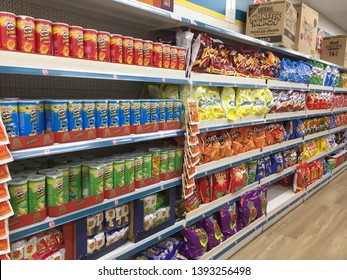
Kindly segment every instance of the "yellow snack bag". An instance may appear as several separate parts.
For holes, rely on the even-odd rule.
[[[179,99],[179,86],[177,85],[165,84],[161,84],[160,87],[160,99]]]
[[[220,94],[220,89],[216,87],[210,87],[198,86],[194,88],[194,97],[197,103],[199,110],[199,121],[206,120],[212,120],[221,118],[225,117],[224,112],[221,105]]]
[[[241,118],[252,114],[253,110],[252,108],[253,106],[253,100],[251,91],[253,91],[251,89],[243,88],[238,88],[236,94],[236,108],[237,116]]]
[[[233,121],[236,121],[236,95],[235,90],[231,87],[224,87],[221,94],[221,99],[222,107],[227,118]]]
[[[253,89],[251,92],[251,97],[253,101],[253,104],[252,111],[251,115],[257,115],[264,114],[265,112],[265,102],[264,93],[263,89]]]
[[[190,97],[190,85],[182,85],[181,84],[180,89],[179,95],[180,95],[179,99],[183,100],[183,104],[187,104],[188,100]]]

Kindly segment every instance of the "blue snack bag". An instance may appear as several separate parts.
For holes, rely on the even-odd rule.
[[[284,169],[284,161],[282,152],[281,152],[271,155],[272,169],[273,173],[279,173],[283,171]]]
[[[257,181],[262,180],[260,179],[265,178],[266,174],[265,173],[265,163],[264,158],[261,158],[257,160],[256,179],[255,177],[256,182]]]
[[[292,121],[293,125],[293,138],[289,138],[292,139],[301,138],[303,137],[305,133],[305,130],[304,121],[300,119],[298,120],[294,120]]]
[[[267,177],[273,174],[272,168],[272,164],[270,156],[267,156],[262,159],[264,159],[265,169],[265,177]]]

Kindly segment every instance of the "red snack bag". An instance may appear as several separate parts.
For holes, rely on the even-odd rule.
[[[0,202],[0,217],[3,219],[7,218],[12,216],[14,212],[13,211],[10,203],[7,199],[6,201]]]
[[[210,181],[208,177],[209,176],[205,176],[196,180],[196,187],[197,185],[199,195],[203,203],[207,203],[211,202],[211,194]]]
[[[3,183],[9,181],[11,179],[10,174],[8,168],[6,164],[2,164],[4,165],[0,165],[0,183]]]
[[[197,53],[196,57],[192,56],[192,61],[194,61],[192,69],[193,72],[206,72],[206,71],[210,64],[211,59],[215,54],[216,56],[217,51],[213,49],[213,39],[207,35],[202,33],[196,38],[192,46],[192,54]]]
[[[293,185],[294,178],[294,174],[289,176],[288,176],[282,179],[275,183],[275,184],[279,184],[286,187],[292,187]]]
[[[1,255],[0,256],[0,261],[9,260],[10,260],[10,258],[7,254],[3,254]]]
[[[8,236],[8,220],[6,219],[2,220],[0,220],[0,237],[2,238]]]
[[[217,172],[209,176],[210,181],[210,185],[212,189],[212,201],[218,199],[223,196],[227,193],[229,189],[230,179],[230,171],[228,170],[222,170],[224,171]]]
[[[256,148],[260,148],[260,149],[264,147],[266,143],[266,137],[264,127],[264,125],[256,125],[258,126],[253,126],[253,141]]]
[[[10,198],[10,197],[7,185],[5,183],[1,183],[0,186],[0,201],[9,200]]]
[[[306,101],[306,105],[309,110],[313,110],[317,107],[316,106],[315,104],[317,103],[316,97],[316,93],[314,92],[309,92],[307,95]]]
[[[231,182],[230,187],[231,185],[230,192],[231,193],[233,193],[241,189],[242,189],[246,182],[247,175],[246,174],[246,166],[245,164],[241,164],[241,165],[234,167],[231,168],[230,173]]]
[[[0,145],[0,164],[4,164],[12,161],[13,159],[9,150],[8,149],[6,145]]]
[[[299,164],[299,166],[297,168],[294,179],[293,190],[296,194],[305,188],[306,188],[309,181],[309,171],[307,162],[306,162]]]

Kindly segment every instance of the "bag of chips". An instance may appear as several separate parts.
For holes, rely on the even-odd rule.
[[[284,169],[284,163],[283,156],[282,152],[281,152],[271,155],[272,168],[272,172],[275,173],[279,173],[283,171]]]
[[[207,250],[208,236],[206,232],[203,228],[200,228],[195,225],[192,226],[184,228],[181,232],[184,238],[184,245],[179,251],[179,253],[188,258],[188,259],[195,260],[199,259]]]
[[[197,102],[199,113],[199,121],[206,120],[214,120],[220,118],[224,118],[225,116],[224,112],[221,105],[221,100],[220,89],[216,87],[212,87],[196,86],[194,89],[194,98]]]
[[[273,174],[272,166],[271,157],[269,156],[267,156],[263,158],[265,167],[265,177],[267,177]]]
[[[305,162],[298,165],[294,178],[293,189],[294,192],[297,193],[306,188],[309,181],[310,176],[307,162]]]
[[[206,232],[208,237],[207,250],[208,251],[217,246],[222,242],[223,234],[220,229],[219,225],[213,215],[210,216],[205,218],[199,222],[198,223],[205,231]]]
[[[211,202],[212,199],[211,194],[210,181],[207,175],[206,177],[198,178],[196,181],[196,185],[198,189],[199,193],[199,195],[203,203],[207,203]]]
[[[230,193],[234,193],[234,192],[238,191],[243,188],[246,182],[247,175],[246,174],[246,166],[245,164],[241,164],[241,165],[234,167],[233,166],[230,170],[230,177],[231,181],[230,188]]]
[[[236,121],[236,95],[235,90],[231,87],[224,87],[221,93],[221,99],[222,107],[227,118],[233,121]]]
[[[232,236],[237,232],[240,230],[238,218],[238,214],[237,203],[235,202],[230,205],[219,210],[217,218],[219,224],[222,232],[224,236],[223,241]]]
[[[209,175],[211,190],[212,188],[212,201],[216,200],[228,193],[229,193],[230,185],[230,170],[222,170],[222,171],[214,173],[211,175]]]
[[[259,181],[264,178],[265,178],[266,174],[265,167],[265,163],[264,158],[261,158],[257,160],[256,179],[255,177],[256,182],[257,181]]]
[[[257,162],[258,161],[254,160],[246,163],[246,185],[249,185],[254,183],[256,178]]]

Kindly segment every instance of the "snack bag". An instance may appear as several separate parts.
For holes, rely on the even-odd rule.
[[[221,147],[219,139],[216,133],[212,132],[208,133],[203,133],[199,135],[199,139],[201,155],[200,161],[201,163],[205,163],[215,161],[220,159],[220,151]]]
[[[261,149],[264,147],[265,147],[266,141],[264,126],[262,125],[257,125],[252,127],[253,129],[253,140],[255,147]]]
[[[212,87],[196,86],[194,89],[194,97],[197,103],[199,111],[199,121],[206,120],[214,120],[220,118],[224,118],[225,116],[224,112],[222,108],[221,103],[220,89],[216,87]]]
[[[265,167],[265,177],[267,177],[273,174],[273,172],[271,158],[270,156],[267,156],[263,158]]]
[[[238,88],[236,94],[236,108],[237,116],[241,118],[250,115],[252,115],[253,111],[254,101],[252,93],[252,89],[240,88]]]
[[[210,184],[212,191],[212,201],[218,199],[228,193],[229,193],[230,185],[230,170],[222,170],[224,171],[217,172],[211,175],[209,175]]]
[[[259,189],[259,193],[258,200],[260,200],[260,203],[257,203],[256,206],[258,207],[257,212],[257,218],[259,218],[264,215],[266,214],[267,204],[267,194],[268,184],[264,184],[266,185],[262,185]]]
[[[272,172],[275,173],[279,173],[283,171],[284,169],[284,162],[282,152],[281,152],[271,155],[272,168]]]
[[[196,181],[196,185],[198,189],[199,195],[203,203],[207,203],[211,202],[211,194],[210,181],[208,176],[204,176],[206,177],[198,178]]]
[[[246,166],[245,164],[241,164],[241,165],[234,167],[233,166],[230,170],[230,176],[231,182],[230,193],[233,193],[242,189],[244,186],[246,182],[247,175],[246,174]]]
[[[257,160],[257,164],[256,175],[255,180],[258,181],[264,178],[265,178],[266,174],[265,169],[265,163],[264,158],[261,158]]]
[[[184,228],[181,232],[184,238],[184,245],[179,251],[179,253],[188,258],[188,259],[195,260],[199,259],[207,250],[208,236],[205,230],[201,228],[199,228],[195,225],[192,226]]]
[[[223,241],[232,236],[241,229],[239,227],[238,216],[238,212],[237,203],[235,202],[230,205],[219,210],[217,217],[217,219],[224,237],[223,236]]]
[[[233,152],[232,147],[232,142],[230,137],[227,131],[220,131],[220,134],[217,135],[218,139],[220,143],[220,158],[222,158],[229,157],[233,155],[232,152]]]
[[[255,160],[254,160],[246,163],[246,174],[247,172],[246,179],[246,185],[249,185],[254,183],[256,178],[257,161]]]
[[[235,90],[231,87],[224,87],[221,94],[221,101],[222,107],[224,111],[225,115],[229,120],[236,121],[236,95]]]
[[[243,228],[244,227],[245,227],[257,219],[258,215],[259,208],[261,208],[261,205],[260,207],[258,206],[259,202],[259,190],[255,190],[247,192],[245,194],[241,196],[240,201],[239,213]]]
[[[293,190],[296,193],[300,192],[302,190],[307,187],[309,181],[309,177],[310,177],[308,173],[309,173],[308,166],[307,162],[306,162],[299,164],[299,166],[298,166],[294,177]]]
[[[199,201],[196,195],[193,193],[192,195],[184,200],[184,204],[187,212],[188,212],[192,211],[198,208],[199,206]]]
[[[213,49],[213,39],[207,35],[202,33],[201,32],[195,40],[192,46],[192,53],[191,60],[192,64],[189,68],[194,72],[207,72],[207,68],[209,67],[211,59],[215,54],[216,56],[217,51]]]
[[[253,128],[250,126],[246,126],[248,127],[242,127],[240,128],[241,136],[241,142],[244,147],[245,151],[250,151],[256,149],[256,145],[254,143],[253,132]]]
[[[203,229],[204,229],[207,234],[208,238],[207,247],[207,251],[208,251],[217,246],[222,242],[223,234],[220,229],[219,225],[213,215],[210,216],[205,218],[199,222],[199,223]]]
[[[232,144],[232,150],[231,154],[233,155],[237,155],[246,151],[246,149],[242,142],[241,137],[241,128],[232,128],[229,133],[231,140]]]

